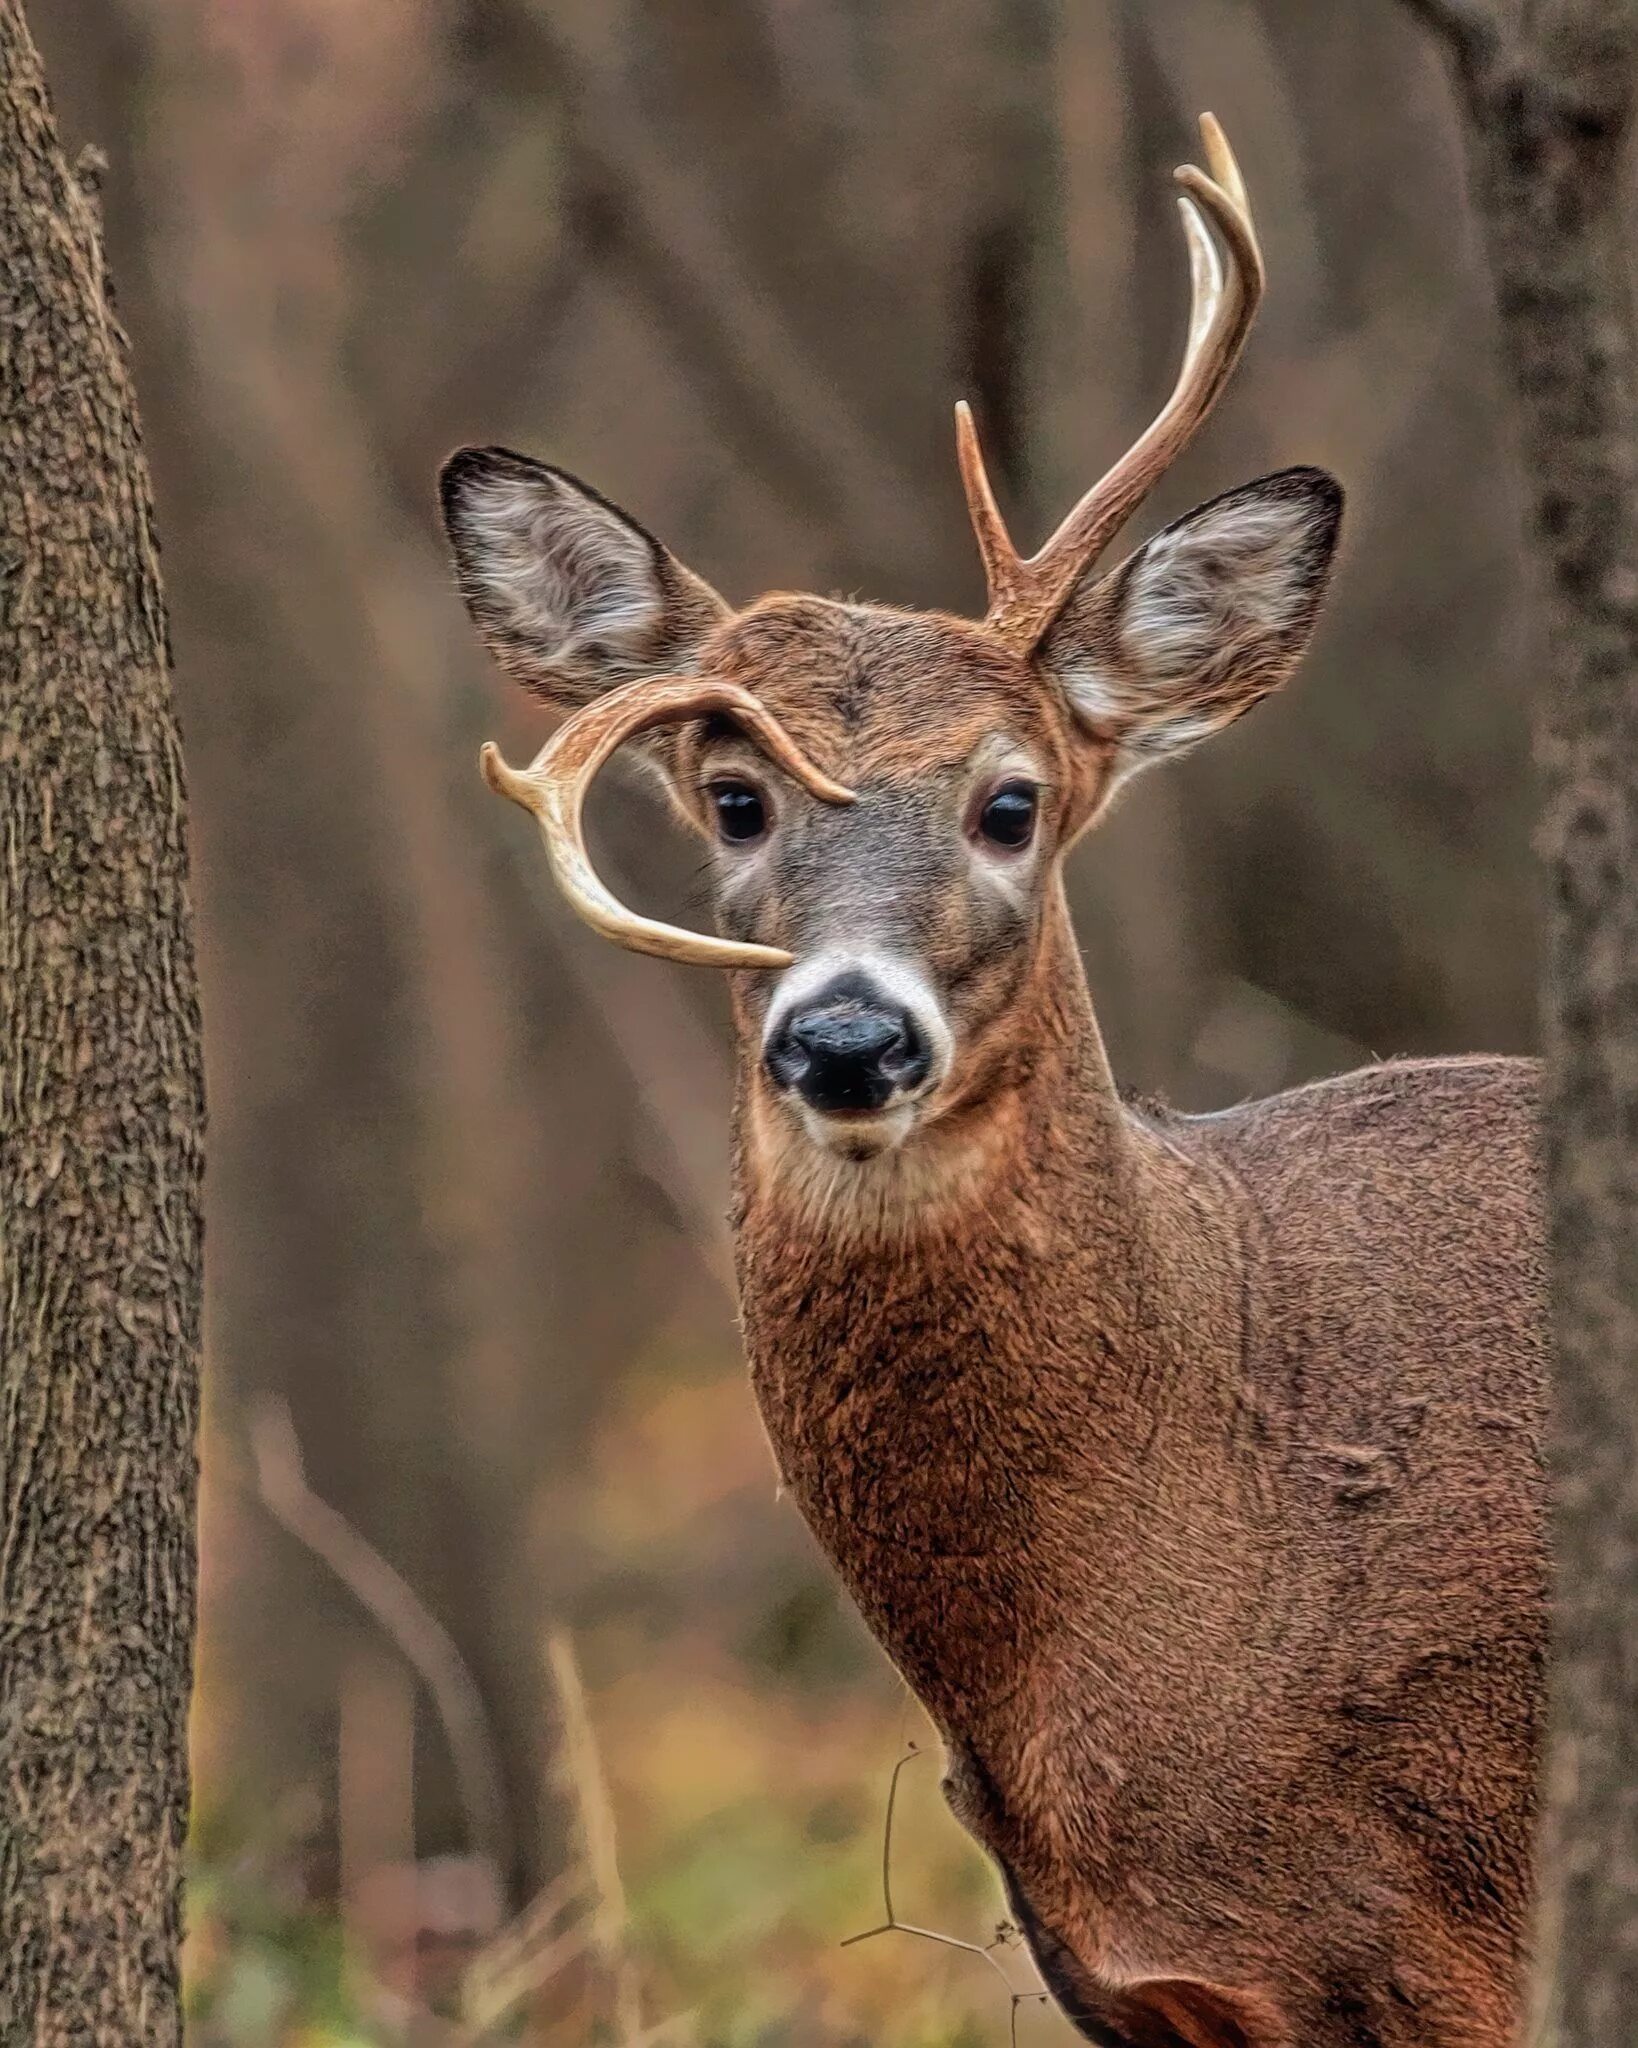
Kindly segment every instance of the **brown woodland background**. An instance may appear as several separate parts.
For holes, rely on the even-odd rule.
[[[1296,687],[1202,754],[1144,781],[1074,867],[1075,895],[1098,1007],[1124,1080],[1203,1108],[1387,1052],[1527,1048],[1534,1033],[1526,709],[1534,662],[1489,307],[1438,53],[1393,0],[1338,9],[1284,0],[310,0],[33,0],[66,139],[105,152],[107,230],[155,474],[190,766],[213,1103],[204,1554],[191,1997],[201,2043],[470,2039],[431,2018],[512,1970],[498,2040],[692,2040],[741,2048],[948,2048],[1069,2038],[977,1958],[900,1936],[837,1947],[879,1920],[883,1794],[917,1721],[775,1489],[741,1369],[725,1271],[727,1049],[716,982],[602,947],[552,900],[529,829],[477,780],[482,736],[523,758],[542,728],[489,671],[451,591],[433,515],[435,465],[461,439],[508,441],[586,474],[731,595],[785,584],[969,608],[981,589],[955,476],[950,403],[977,400],[1022,533],[1041,533],[1164,395],[1180,342],[1186,278],[1165,181],[1206,105],[1222,116],[1251,178],[1274,285],[1233,395],[1165,492],[1159,515],[1291,461],[1328,464],[1351,489],[1345,558],[1319,648]],[[984,1944],[1003,1909],[921,1762],[904,1773],[894,1875],[902,1915]],[[611,776],[600,819],[611,870],[639,903],[686,912],[696,859],[637,783]],[[331,1540],[385,1556],[470,1668],[443,1712],[410,1667],[426,1621],[391,1587],[383,1627],[317,1554]],[[285,1403],[313,1494],[296,1494]]]

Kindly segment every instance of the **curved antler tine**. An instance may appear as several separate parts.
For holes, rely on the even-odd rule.
[[[830,779],[808,761],[773,715],[748,691],[727,682],[697,677],[661,677],[641,680],[607,693],[571,717],[550,739],[526,771],[508,767],[492,742],[481,749],[480,768],[489,787],[529,810],[537,819],[554,877],[574,911],[602,935],[633,950],[681,962],[731,968],[780,968],[790,965],[792,956],[780,949],[719,939],[642,917],[621,905],[596,874],[585,846],[582,821],[584,800],[599,770],[624,742],[653,727],[722,712],[738,721],[780,768],[825,803],[844,804],[855,801],[854,793]]]
[[[1188,249],[1191,278],[1191,310],[1186,355],[1194,354],[1205,341],[1221,301],[1226,282],[1220,246],[1207,224],[1195,199],[1188,193],[1180,193],[1177,202]]]
[[[999,595],[991,577],[992,602],[986,623],[1019,651],[1030,652],[1057,617],[1080,578],[1198,431],[1237,362],[1263,293],[1265,274],[1241,171],[1219,123],[1206,113],[1199,124],[1210,173],[1188,164],[1176,171],[1192,284],[1191,313],[1182,366],[1171,396],[1144,434],[1071,511],[1038,553],[1013,566]]]
[[[1182,165],[1174,173],[1175,181],[1206,216],[1226,243],[1254,311],[1265,284],[1265,268],[1250,215],[1237,206],[1228,192],[1194,165]]]
[[[1220,186],[1240,212],[1249,218],[1249,200],[1239,164],[1225,133],[1216,116],[1208,111],[1199,116],[1199,127],[1203,148],[1211,178]]]
[[[958,462],[970,519],[985,572],[989,601],[992,609],[1016,588],[1020,561],[991,488],[971,408],[964,398],[955,405]]]

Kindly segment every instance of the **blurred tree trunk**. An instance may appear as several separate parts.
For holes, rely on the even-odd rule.
[[[200,1296],[201,1057],[186,871],[183,785],[148,483],[91,191],[65,164],[34,47],[16,0],[0,0],[0,569],[0,1296],[0,1617],[0,1927],[0,2038],[9,2043],[179,2041],[180,1879],[188,1803],[186,1729],[195,1605],[194,1510]]]
[[[1537,2038],[1572,2048],[1615,2048],[1630,2041],[1638,2000],[1638,1631],[1638,505],[1638,415],[1624,170],[1638,54],[1638,6],[1631,0],[1562,0],[1529,8],[1504,0],[1412,0],[1452,50],[1468,134],[1477,206],[1495,280],[1504,348],[1517,398],[1548,616],[1551,670],[1537,721],[1543,805],[1538,844],[1547,875],[1547,1151],[1560,1360],[1554,1462],[1557,1561],[1556,1655],[1535,2022]]]

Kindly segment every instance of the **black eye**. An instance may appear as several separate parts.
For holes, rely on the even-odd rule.
[[[757,790],[745,782],[724,780],[710,785],[708,795],[720,837],[731,843],[745,843],[759,838],[767,830],[767,815],[763,799]]]
[[[1029,844],[1034,832],[1038,808],[1038,792],[1030,784],[1018,782],[1004,785],[988,798],[979,815],[978,826],[983,837],[993,844],[1011,850],[1019,849]]]

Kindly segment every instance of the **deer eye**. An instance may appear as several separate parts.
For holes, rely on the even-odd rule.
[[[766,806],[760,792],[747,782],[723,778],[709,785],[707,793],[713,812],[719,837],[727,842],[741,844],[756,840],[766,832],[768,823]]]
[[[1040,796],[1033,785],[1019,781],[1005,784],[991,794],[985,802],[978,816],[978,829],[982,837],[994,845],[1009,850],[1018,850],[1028,845],[1034,834]]]

